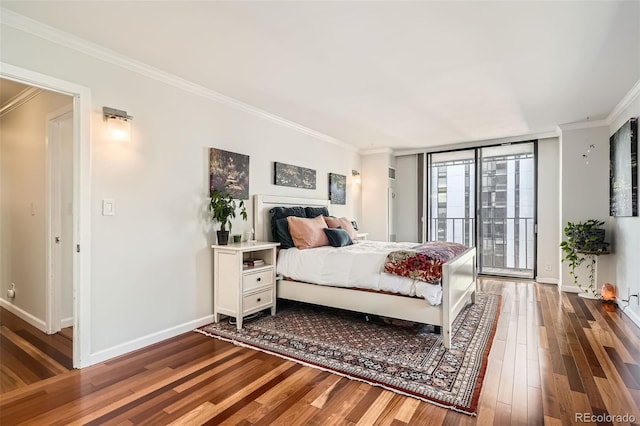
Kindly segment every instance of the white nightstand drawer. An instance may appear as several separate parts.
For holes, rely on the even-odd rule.
[[[248,295],[243,296],[243,314],[253,310],[259,310],[260,307],[270,307],[273,302],[273,292],[272,288],[271,288],[255,293]]]
[[[269,268],[259,272],[251,273],[244,273],[242,280],[243,292],[254,288],[265,286],[273,283],[273,277],[274,273],[273,268]]]

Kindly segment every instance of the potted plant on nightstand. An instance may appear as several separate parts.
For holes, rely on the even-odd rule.
[[[217,240],[219,245],[227,245],[229,236],[232,226],[231,220],[236,217],[236,211],[239,207],[242,219],[246,221],[247,219],[247,212],[243,200],[236,201],[230,194],[216,189],[212,192],[209,207],[211,213],[212,221],[216,222],[220,224],[220,229],[217,233]]]
[[[564,233],[567,238],[560,245],[563,252],[562,262],[567,261],[569,268],[569,274],[573,276],[574,282],[583,293],[584,297],[593,298],[598,298],[599,294],[595,280],[596,266],[596,257],[602,254],[608,254],[607,248],[609,243],[604,241],[605,235],[605,230],[601,227],[604,223],[603,221],[592,219],[583,222],[576,223],[568,222],[564,229]],[[589,276],[589,285],[584,289],[579,281],[576,270],[587,258],[589,261],[586,266]]]

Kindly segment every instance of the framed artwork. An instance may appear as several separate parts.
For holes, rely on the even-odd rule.
[[[631,118],[619,129],[610,137],[610,216],[638,216],[638,118]]]
[[[316,189],[316,172],[315,170],[277,162],[274,162],[274,184],[277,185],[285,186],[308,189]]]
[[[233,198],[245,200],[249,199],[249,156],[213,148],[209,148],[209,159],[210,193],[215,189],[229,193]]]
[[[329,173],[329,199],[332,204],[346,204],[346,177],[347,176],[333,173]]]

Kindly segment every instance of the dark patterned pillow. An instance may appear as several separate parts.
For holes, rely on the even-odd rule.
[[[321,215],[325,216],[329,216],[329,212],[327,207],[305,207],[305,209],[306,217],[310,218],[314,218]]]
[[[270,210],[271,220],[271,225],[272,237],[274,242],[281,242],[278,238],[277,230],[276,225],[276,221],[279,219],[285,218],[289,216],[306,217],[305,208],[300,206],[301,207],[275,207]]]
[[[350,245],[354,244],[348,232],[343,229],[339,228],[325,228],[324,231],[328,239],[331,246],[336,247],[341,247]]]

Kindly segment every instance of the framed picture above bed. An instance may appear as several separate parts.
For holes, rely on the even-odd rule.
[[[249,156],[214,148],[209,148],[209,169],[210,193],[216,190],[229,193],[233,198],[245,200],[249,199]]]
[[[276,162],[274,162],[274,184],[277,185],[308,189],[316,189],[316,171],[312,169]]]
[[[331,204],[335,204],[342,205],[346,204],[346,177],[347,176],[333,173],[329,173],[329,199]]]
[[[631,118],[619,129],[610,137],[610,216],[638,216],[638,118]]]

